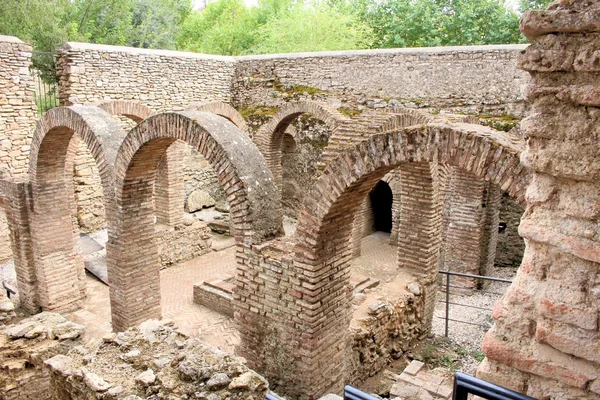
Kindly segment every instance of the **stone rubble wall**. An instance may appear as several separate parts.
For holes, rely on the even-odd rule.
[[[362,308],[367,308],[362,312],[355,310],[350,327],[349,341],[347,362],[349,371],[348,376],[350,384],[357,384],[362,382],[386,368],[393,360],[401,357],[428,331],[424,323],[424,298],[421,287],[414,281],[407,286],[412,290],[395,293],[398,287],[406,286],[405,275],[384,285],[381,290],[385,291],[388,286],[396,289],[385,295],[385,300],[372,301],[378,290],[366,295],[365,303]]]
[[[231,82],[234,75],[235,62],[232,58],[162,50],[156,50],[78,43],[65,43],[59,50],[57,61],[57,68],[59,79],[60,105],[81,104],[91,104],[111,100],[134,100],[139,101],[158,112],[182,110],[194,102],[219,101],[229,102],[231,98]]]
[[[521,157],[522,163],[533,171],[533,178],[526,194],[527,207],[518,231],[526,241],[524,258],[516,278],[492,313],[495,324],[485,337],[482,347],[486,358],[477,371],[480,377],[538,398],[561,399],[600,399],[600,154],[600,22],[600,2],[586,0],[552,2],[548,10],[524,13],[520,28],[532,43],[518,59],[518,66],[532,75],[524,94],[533,107],[530,116],[522,122],[521,128],[528,139],[526,148]]]
[[[349,109],[394,107],[433,108],[474,113],[490,112],[523,116],[526,110],[520,91],[520,86],[526,82],[526,74],[515,68],[516,55],[526,47],[522,45],[487,46],[372,50],[237,57],[236,75],[233,84],[233,102],[238,107],[263,105],[268,106],[280,106],[292,98],[319,98],[335,106]]]
[[[209,346],[196,339],[191,339],[175,331],[169,323],[149,320],[139,326],[117,334],[108,334],[101,344],[73,349],[66,355],[58,355],[44,362],[50,372],[50,391],[52,400],[75,399],[118,399],[176,398],[250,400],[263,400],[268,392],[268,383],[264,378],[248,368],[243,358],[231,355]]]
[[[160,262],[162,268],[167,268],[175,264],[196,258],[211,251],[212,237],[210,233],[210,228],[203,222],[186,219],[183,224],[173,227],[167,227],[163,225],[157,225],[157,232]]]
[[[8,400],[20,400],[24,399],[47,400],[52,399],[49,392],[50,380],[48,373],[43,367],[44,361],[59,354],[65,354],[71,349],[81,344],[80,337],[83,332],[83,327],[67,320],[59,314],[45,312],[23,320],[16,324],[0,327],[0,398]]]
[[[29,70],[31,62],[32,50],[31,46],[14,37],[0,35],[0,174],[6,177],[20,177],[27,174],[31,139],[37,116],[37,109],[34,99],[34,80]],[[0,261],[5,261],[12,258],[9,235],[3,206],[0,210]]]
[[[0,166],[2,171],[13,177],[25,175],[28,169],[30,144],[37,116],[37,110],[34,100],[34,81],[29,69],[31,63],[32,47],[13,37],[0,35],[0,94]]]

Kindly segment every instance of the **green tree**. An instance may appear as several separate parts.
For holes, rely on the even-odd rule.
[[[246,54],[254,43],[257,26],[256,20],[242,0],[222,0],[209,4],[202,13],[190,15],[183,24],[177,38],[178,49],[211,54],[230,55]]]
[[[375,47],[410,47],[512,43],[523,41],[518,28],[519,15],[511,9],[507,8],[502,0],[383,0],[379,1],[363,0],[328,0],[338,7],[349,8],[371,27],[376,35]]]
[[[72,9],[70,0],[2,0],[0,4],[0,34],[16,36],[29,43],[38,51],[52,51],[61,44],[76,35],[77,29],[76,25],[70,21],[70,13]]]
[[[260,53],[301,52],[337,50],[369,48],[373,37],[371,29],[352,14],[343,12],[324,3],[315,3],[307,5],[298,2],[284,14],[271,16],[261,28],[253,52]]]
[[[548,6],[553,0],[520,0],[519,5],[519,9],[522,13],[523,12],[530,10],[539,10],[546,9]]]

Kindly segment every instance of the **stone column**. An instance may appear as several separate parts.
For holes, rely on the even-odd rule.
[[[531,73],[532,79],[525,92],[527,100],[532,104],[531,115],[521,124],[528,142],[521,159],[535,174],[526,195],[527,208],[518,231],[526,240],[525,255],[516,279],[494,310],[495,325],[485,336],[483,347],[486,358],[477,372],[480,377],[509,387],[537,398],[584,399],[598,399],[600,395],[600,334],[599,330],[600,280],[600,50],[600,2],[584,0],[553,2],[550,10],[525,13],[520,28],[532,43],[519,57],[519,67]]]
[[[154,200],[155,204],[156,223],[166,225],[172,227],[183,223],[183,211],[185,196],[183,170],[184,164],[183,160],[185,147],[185,143],[176,140],[169,148],[161,160],[158,167],[155,184]]]

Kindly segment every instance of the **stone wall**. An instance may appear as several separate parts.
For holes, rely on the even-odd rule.
[[[46,361],[50,374],[50,392],[52,400],[75,399],[110,399],[114,398],[135,400],[151,398],[164,399],[168,398],[254,400],[264,399],[268,391],[268,384],[265,379],[247,367],[244,359],[228,354],[204,344],[197,339],[190,339],[174,330],[169,324],[150,319],[139,326],[118,334],[109,334],[101,344],[73,349],[66,355],[58,355]]]
[[[191,218],[186,218],[183,223],[174,227],[170,227],[156,224],[160,262],[162,267],[168,267],[198,257],[211,251],[212,236],[210,234],[210,230],[205,222],[197,221]]]
[[[492,46],[373,50],[238,57],[232,97],[236,106],[281,106],[286,100],[302,98],[320,98],[337,108],[342,106],[347,109],[396,107],[400,106],[443,109],[475,113],[490,112],[523,116],[525,109],[519,87],[526,82],[526,75],[515,68],[516,55],[526,46],[516,45]]]
[[[45,312],[23,320],[17,324],[0,327],[0,398],[10,400],[34,399],[39,400],[50,400],[50,380],[47,372],[43,367],[44,361],[58,354],[65,354],[71,349],[81,343],[79,338],[83,332],[83,327],[67,320],[59,314]]]
[[[193,102],[220,101],[229,101],[231,97],[231,81],[234,75],[235,62],[232,58],[180,52],[120,47],[80,43],[66,43],[59,50],[57,62],[57,71],[59,78],[60,105],[100,103],[109,100],[136,100],[159,112],[184,109]]]
[[[29,70],[32,48],[15,37],[5,36],[0,36],[0,168],[11,176],[20,176],[27,173],[30,145],[32,132],[36,122],[37,110],[34,100],[34,82]]]
[[[308,192],[314,181],[317,163],[325,146],[327,145],[331,132],[324,123],[311,116],[305,115],[299,117],[287,134],[283,136],[282,153],[282,168],[283,172],[282,187],[282,207],[285,215],[295,218],[301,206],[304,194]]]
[[[31,136],[37,117],[37,108],[34,101],[34,80],[29,70],[31,62],[32,50],[31,46],[14,37],[0,35],[0,174],[6,177],[10,176],[15,177],[26,175],[28,167]],[[0,208],[0,261],[5,261],[12,257],[8,232],[4,210]]]
[[[393,360],[401,358],[428,331],[423,321],[424,313],[424,299],[420,286],[415,282],[406,283],[411,280],[405,275],[400,274],[384,286],[364,295],[355,295],[354,301],[359,304],[354,312],[350,327],[348,354],[347,359],[348,377],[350,384],[358,384],[386,368]],[[382,300],[373,300],[380,297]]]
[[[494,326],[486,335],[482,346],[486,357],[478,371],[479,377],[526,393],[535,398],[566,399],[598,399],[600,395],[600,343],[599,320],[600,298],[600,140],[600,2],[585,0],[552,2],[548,10],[524,13],[521,23],[521,30],[533,44],[519,57],[518,66],[531,74],[531,81],[524,92],[532,107],[531,115],[521,123],[528,144],[520,159],[534,173],[526,194],[527,207],[518,230],[526,242],[525,254],[517,276],[503,298],[493,309]]]

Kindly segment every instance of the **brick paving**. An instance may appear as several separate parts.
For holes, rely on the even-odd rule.
[[[224,273],[235,273],[235,247],[230,247],[223,250],[212,252],[197,258],[161,271],[161,302],[163,318],[171,319],[183,333],[200,339],[225,351],[233,352],[235,346],[239,340],[239,335],[232,318],[223,315],[193,302],[193,284]],[[110,317],[109,288],[88,272],[86,279],[87,293],[83,309],[66,314],[67,318],[86,326],[85,341],[99,340],[103,335],[111,331]],[[384,281],[395,274],[395,247],[389,244],[389,233],[377,232],[362,239],[362,255],[352,262],[352,274],[378,278]]]
[[[223,272],[233,272],[235,268],[235,248],[231,247],[220,251],[215,251],[165,270],[161,271],[161,302],[163,318],[171,319],[182,332],[191,336],[200,338],[206,342],[227,351],[232,351],[239,338],[232,319],[209,309],[193,303],[192,298],[192,284]],[[66,314],[67,318],[86,326],[85,341],[99,340],[105,333],[111,332],[110,317],[109,288],[91,275],[87,273],[87,296],[83,309]]]

